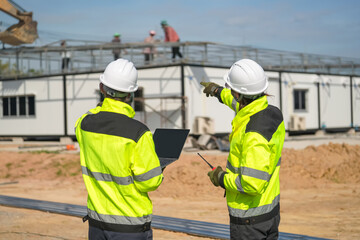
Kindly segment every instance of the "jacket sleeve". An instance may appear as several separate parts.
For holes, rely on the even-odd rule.
[[[223,175],[220,181],[225,189],[232,191],[236,191],[251,195],[256,195],[261,194],[265,191],[275,167],[271,158],[271,148],[268,141],[261,135],[255,132],[252,132],[245,134],[244,139],[245,144],[242,153],[241,159],[232,159],[231,162],[236,162],[240,164],[237,166],[232,166],[228,160],[227,174]],[[229,157],[234,158],[238,158],[235,154],[230,153]]]
[[[137,143],[135,147],[134,157],[131,166],[134,178],[134,183],[137,189],[142,192],[148,192],[156,190],[163,180],[163,176],[159,160],[157,155],[155,151],[155,147],[152,136],[151,132],[147,130],[140,138]]]
[[[240,111],[239,110],[239,104],[234,98],[231,94],[231,90],[229,89],[224,88],[220,88],[218,91],[217,96],[220,102],[224,103],[226,105],[231,109],[236,112]]]

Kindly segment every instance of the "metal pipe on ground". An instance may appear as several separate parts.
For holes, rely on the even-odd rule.
[[[223,224],[199,221],[161,216],[153,215],[152,226],[153,228],[166,230],[170,231],[181,232],[192,235],[220,239],[230,239],[229,225]],[[81,217],[81,218],[87,214],[87,209],[85,206],[38,200],[15,197],[10,196],[0,195],[0,205],[14,207],[38,210],[53,213],[61,214],[70,216]],[[288,233],[279,232],[279,240],[292,240],[296,239],[307,240],[328,240],[328,239]]]

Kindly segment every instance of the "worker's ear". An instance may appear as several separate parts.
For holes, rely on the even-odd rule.
[[[240,94],[232,90],[231,89],[231,93],[233,97],[234,97],[237,102],[240,102],[241,100]]]

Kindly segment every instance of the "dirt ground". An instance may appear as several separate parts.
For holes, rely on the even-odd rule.
[[[330,143],[318,146],[309,146],[303,149],[286,148],[283,150],[280,174],[281,188],[281,216],[280,231],[285,232],[334,239],[360,239],[360,142],[356,145]],[[45,151],[20,152],[7,150],[11,147],[17,147],[10,144],[4,145],[0,144],[0,194],[5,195],[75,204],[86,205],[86,192],[82,179],[79,161],[79,154],[75,151],[63,151],[59,152]],[[154,205],[154,214],[158,215],[227,224],[229,219],[223,190],[212,185],[207,176],[208,166],[193,152],[183,152],[179,160],[166,168],[164,181],[157,191],[149,193]],[[88,226],[82,222],[80,218],[24,209],[0,206],[0,239],[87,239]],[[154,229],[154,239],[207,239],[179,233]],[[214,165],[220,165],[225,169],[227,154],[217,151],[202,151],[201,154]]]

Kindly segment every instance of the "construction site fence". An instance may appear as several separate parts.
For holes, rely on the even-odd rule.
[[[120,56],[131,61],[139,68],[153,67],[172,64],[181,62],[188,64],[197,64],[207,66],[229,67],[236,61],[243,58],[249,58],[258,62],[265,70],[307,72],[315,73],[336,74],[360,76],[360,59],[291,52],[259,48],[255,48],[250,46],[236,46],[220,44],[209,42],[184,42],[168,43],[160,42],[152,44],[144,43],[122,43],[124,44],[86,41],[77,41],[67,40],[67,45],[64,47],[59,45],[61,41],[43,46],[35,47],[24,46],[20,47],[4,48],[0,50],[0,67],[1,79],[11,79],[23,77],[49,75],[68,73],[96,72],[100,72],[104,70],[108,63],[114,60],[113,50],[120,50]],[[154,52],[154,57],[151,61],[146,62],[144,56],[144,49],[149,48]],[[172,47],[179,47],[184,58],[172,58]],[[70,60],[67,70],[62,68],[62,56],[68,55]]]

